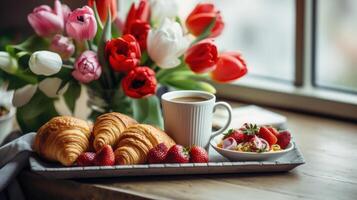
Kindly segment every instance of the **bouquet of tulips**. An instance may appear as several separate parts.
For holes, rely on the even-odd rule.
[[[133,3],[125,19],[117,18],[117,0],[89,0],[86,6],[72,10],[58,0],[55,0],[53,9],[47,5],[36,7],[28,16],[28,21],[34,30],[36,34],[19,45],[8,45],[5,52],[0,52],[0,65],[4,79],[8,81],[8,89],[15,90],[13,104],[18,107],[17,112],[17,120],[24,131],[32,131],[52,117],[58,114],[54,105],[55,101],[62,97],[72,112],[75,108],[75,103],[81,92],[85,87],[89,95],[89,104],[92,109],[92,118],[103,112],[118,111],[132,116],[141,122],[162,126],[162,120],[159,100],[156,94],[160,86],[175,89],[203,90],[214,93],[216,89],[208,83],[210,79],[224,83],[238,79],[247,73],[247,67],[239,52],[219,52],[213,39],[221,34],[224,28],[224,23],[220,12],[212,3],[201,3],[196,6],[184,21],[178,17],[178,6],[175,0],[140,0],[137,4]]]

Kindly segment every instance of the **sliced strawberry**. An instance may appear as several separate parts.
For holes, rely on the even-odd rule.
[[[190,162],[195,163],[207,163],[209,159],[207,151],[203,148],[199,146],[193,146],[192,148],[191,146],[190,153]]]
[[[164,163],[165,160],[169,149],[168,148],[164,143],[160,143],[155,147],[149,150],[147,158],[148,158],[148,163]]]
[[[280,132],[276,131],[278,130],[273,127],[267,127],[267,129],[271,132],[277,137],[278,137],[279,133]]]
[[[286,131],[281,131],[283,132],[280,132],[277,139],[278,139],[277,144],[283,149],[285,149],[289,144],[291,140],[291,136],[290,132]]]
[[[90,166],[94,164],[95,155],[96,155],[95,153],[91,152],[85,152],[81,154],[80,154],[76,161],[79,166]]]
[[[179,145],[175,144],[177,145],[172,146],[169,150],[167,154],[166,161],[166,162],[171,163],[188,163],[189,161],[189,154],[187,150],[183,146]]]
[[[268,142],[270,146],[274,144],[276,144],[277,140],[278,140],[276,136],[270,131],[269,130],[267,127],[262,126],[261,128],[260,126],[259,132],[259,136],[264,139]]]
[[[229,137],[231,137],[236,140],[237,143],[240,143],[244,141],[245,139],[245,137],[242,131],[241,130],[231,129],[227,132],[229,133],[226,133],[223,139],[225,139]]]
[[[106,145],[102,147],[102,149],[97,152],[94,160],[94,164],[97,166],[111,166],[115,164],[115,156],[112,147],[110,145]]]

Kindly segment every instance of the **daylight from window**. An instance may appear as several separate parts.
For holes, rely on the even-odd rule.
[[[325,0],[318,2],[317,17],[317,34],[316,63],[316,78],[317,84],[322,86],[336,88],[344,89],[357,92],[357,13],[357,1],[353,0]]]

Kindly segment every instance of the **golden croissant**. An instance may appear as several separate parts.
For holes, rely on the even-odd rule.
[[[137,164],[141,164],[146,163],[147,159],[147,155],[150,149],[154,147],[160,143],[163,143],[169,148],[175,144],[175,141],[171,138],[164,132],[150,125],[141,124],[137,124],[129,127],[120,135],[119,141],[116,150],[114,151],[116,163],[122,165]]]
[[[118,139],[123,131],[129,126],[137,123],[135,120],[126,115],[114,112],[110,113],[107,113],[99,116],[96,120],[93,129],[93,135],[94,137],[93,146],[96,151],[100,150],[103,146],[107,144],[112,146],[113,148],[117,143]]]
[[[83,120],[68,116],[60,116],[53,118],[41,127],[37,132],[34,144],[34,148],[37,153],[44,158],[51,161],[57,161],[61,163],[66,166],[72,165],[77,159],[80,154],[87,150],[89,143],[89,138],[91,134],[91,125]]]

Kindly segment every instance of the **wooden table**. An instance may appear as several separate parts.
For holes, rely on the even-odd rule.
[[[292,132],[306,160],[306,164],[299,167],[288,173],[251,174],[237,175],[202,175],[196,176],[138,177],[84,180],[53,180],[44,178],[27,171],[22,172],[20,180],[27,196],[31,199],[149,199],[270,199],[278,200],[285,199],[357,199],[357,124],[330,119],[278,110],[272,110],[288,117],[288,127]]]

